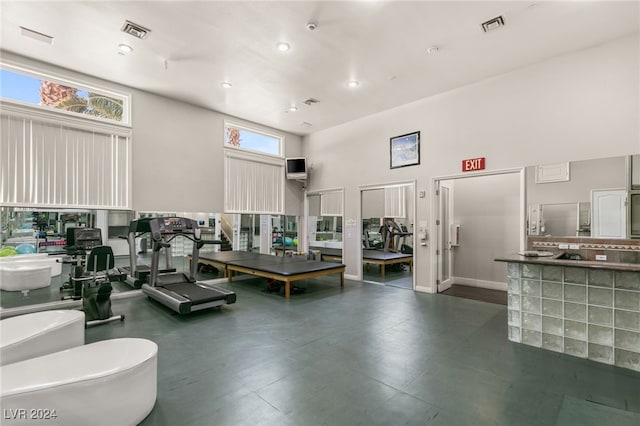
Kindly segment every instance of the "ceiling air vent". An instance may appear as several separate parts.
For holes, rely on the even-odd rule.
[[[21,34],[21,35],[49,44],[53,44],[54,37],[35,31],[25,27],[20,26]]]
[[[151,30],[127,20],[124,24],[121,30],[126,33],[137,38],[141,39],[145,39],[151,31]]]
[[[306,100],[303,103],[307,105],[307,106],[311,106],[313,104],[319,103],[319,100],[318,100],[314,98],[310,98]]]
[[[504,26],[505,25],[504,20],[502,16],[498,16],[485,22],[481,24],[482,28],[485,33],[491,31],[498,29]]]

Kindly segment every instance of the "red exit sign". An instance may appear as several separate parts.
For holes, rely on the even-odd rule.
[[[485,170],[485,159],[483,156],[482,158],[478,158],[462,160],[462,171],[465,172],[481,170]]]

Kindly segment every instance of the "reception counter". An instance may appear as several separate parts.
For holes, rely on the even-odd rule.
[[[560,259],[553,257],[530,257],[513,255],[495,260],[507,263],[508,303],[508,340],[521,343],[638,371],[640,371],[640,264]]]

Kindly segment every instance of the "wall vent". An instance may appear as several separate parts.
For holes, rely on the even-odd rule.
[[[319,103],[319,100],[318,100],[314,98],[309,98],[302,103],[306,104],[307,106],[311,106],[313,104]]]
[[[121,30],[126,33],[130,35],[139,39],[145,39],[151,31],[151,30],[127,20],[124,24]]]
[[[20,26],[21,34],[21,35],[49,44],[53,44],[53,37],[36,31],[30,29],[25,27]]]
[[[481,25],[482,28],[485,33],[491,31],[498,29],[504,26],[505,24],[504,19],[502,16],[498,16],[483,23]]]

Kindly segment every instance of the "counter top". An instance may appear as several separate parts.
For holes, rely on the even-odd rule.
[[[557,259],[553,257],[524,256],[516,254],[494,259],[499,262],[536,264],[554,266],[573,267],[591,269],[600,269],[630,272],[640,272],[640,264],[626,263],[620,263],[601,261],[578,260],[562,259]]]

